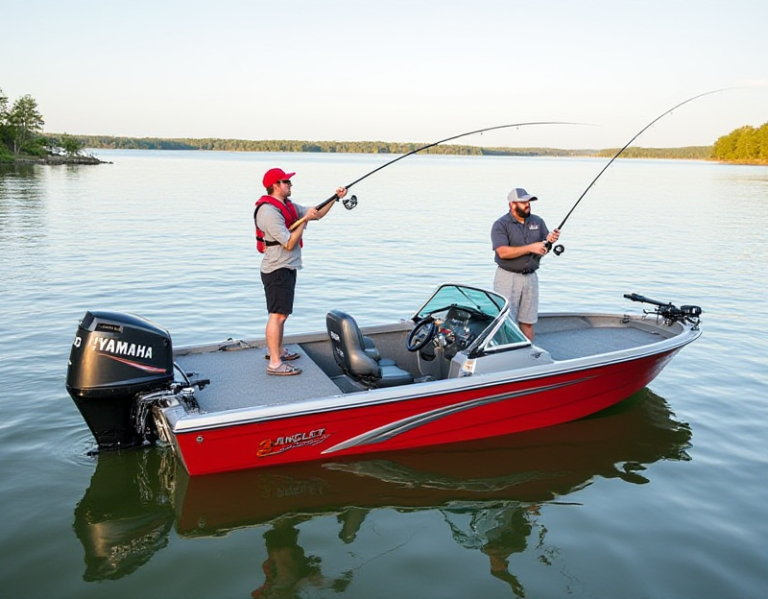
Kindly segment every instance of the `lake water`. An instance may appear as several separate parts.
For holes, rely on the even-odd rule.
[[[86,309],[107,309],[139,313],[170,329],[176,346],[261,336],[266,320],[251,216],[264,170],[276,166],[295,172],[294,200],[314,205],[392,156],[102,151],[96,155],[113,163],[97,166],[4,168],[0,173],[0,501],[0,596],[11,598],[223,598],[276,597],[420,598],[517,597],[762,599],[768,591],[768,299],[764,280],[768,269],[768,168],[676,161],[617,160],[566,222],[561,238],[567,252],[543,259],[541,310],[640,311],[621,294],[637,292],[659,300],[702,305],[703,337],[684,349],[647,389],[605,413],[579,422],[489,442],[327,465],[309,465],[190,479],[163,448],[91,456],[94,442],[64,387],[71,338]],[[494,270],[488,228],[505,210],[508,189],[521,185],[541,198],[533,207],[554,228],[606,162],[596,159],[417,156],[386,168],[352,188],[360,203],[353,212],[337,204],[327,218],[308,227],[295,311],[287,331],[323,330],[326,311],[341,307],[365,326],[408,317],[437,285],[445,281],[491,286]]]

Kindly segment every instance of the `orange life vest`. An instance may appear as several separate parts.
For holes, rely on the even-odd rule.
[[[258,251],[263,254],[268,246],[280,245],[279,241],[265,241],[263,231],[259,229],[256,223],[257,215],[259,208],[265,204],[269,204],[279,209],[285,221],[286,227],[290,229],[291,225],[299,219],[297,210],[290,200],[286,199],[284,203],[269,195],[264,195],[255,203],[254,218],[254,223],[256,227],[256,246]],[[303,240],[299,240],[300,247],[303,247]]]

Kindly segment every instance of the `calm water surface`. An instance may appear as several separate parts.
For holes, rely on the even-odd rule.
[[[767,267],[768,169],[676,161],[616,161],[584,199],[563,229],[564,256],[548,256],[541,272],[542,310],[636,311],[621,295],[634,291],[660,300],[702,305],[704,336],[682,351],[648,389],[596,417],[515,437],[430,451],[190,479],[163,448],[92,457],[93,440],[64,388],[68,352],[78,321],[89,308],[140,313],[170,329],[176,346],[261,335],[266,321],[251,215],[263,171],[276,165],[295,172],[294,200],[312,205],[391,158],[382,156],[112,151],[98,154],[113,163],[94,167],[34,167],[0,170],[0,481],[4,516],[0,522],[0,596],[18,598],[418,597],[763,598],[768,590],[768,335]],[[490,286],[493,275],[489,225],[505,211],[508,188],[521,185],[541,198],[533,208],[554,228],[604,164],[603,160],[413,156],[355,186],[360,205],[351,213],[339,206],[307,232],[296,310],[288,331],[322,330],[326,311],[340,307],[366,326],[409,316],[438,284],[448,281]]]

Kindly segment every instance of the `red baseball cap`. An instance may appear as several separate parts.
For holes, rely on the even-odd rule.
[[[274,168],[269,170],[264,174],[263,179],[263,185],[266,189],[272,186],[280,180],[289,179],[296,174],[295,172],[289,173],[285,173],[282,169],[278,168]]]

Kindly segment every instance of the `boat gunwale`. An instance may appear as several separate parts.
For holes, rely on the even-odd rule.
[[[242,349],[266,349],[266,339],[261,337],[246,339],[228,339],[223,341],[196,345],[186,345],[173,348],[173,358],[190,355],[221,351],[238,351]],[[387,324],[382,324],[360,327],[361,332],[365,335],[409,331],[413,326],[413,322],[401,319]],[[284,344],[302,344],[328,340],[328,333],[325,329],[311,332],[295,333],[284,337]]]
[[[534,366],[491,373],[481,373],[459,379],[453,378],[395,387],[368,390],[352,393],[342,393],[277,405],[257,405],[205,413],[190,413],[181,405],[163,409],[171,429],[175,435],[222,429],[235,425],[245,425],[355,408],[366,408],[388,403],[418,400],[426,397],[464,391],[473,391],[481,387],[490,387],[527,380],[534,382],[545,377],[567,375],[582,370],[600,368],[679,350],[699,337],[703,331],[686,323],[673,323],[681,328],[680,332],[645,345],[557,361],[541,366]],[[619,319],[625,325],[649,324],[642,329],[652,334],[651,329],[662,330],[666,324],[649,322],[648,315],[638,315],[599,313],[563,313],[541,313],[540,319],[554,317]],[[314,341],[325,338],[326,332],[286,337],[286,342],[294,343],[300,336]],[[363,333],[392,332],[392,325],[379,325],[375,327],[364,327]],[[418,389],[416,393],[404,393],[403,389]],[[191,350],[187,353],[204,353]]]

